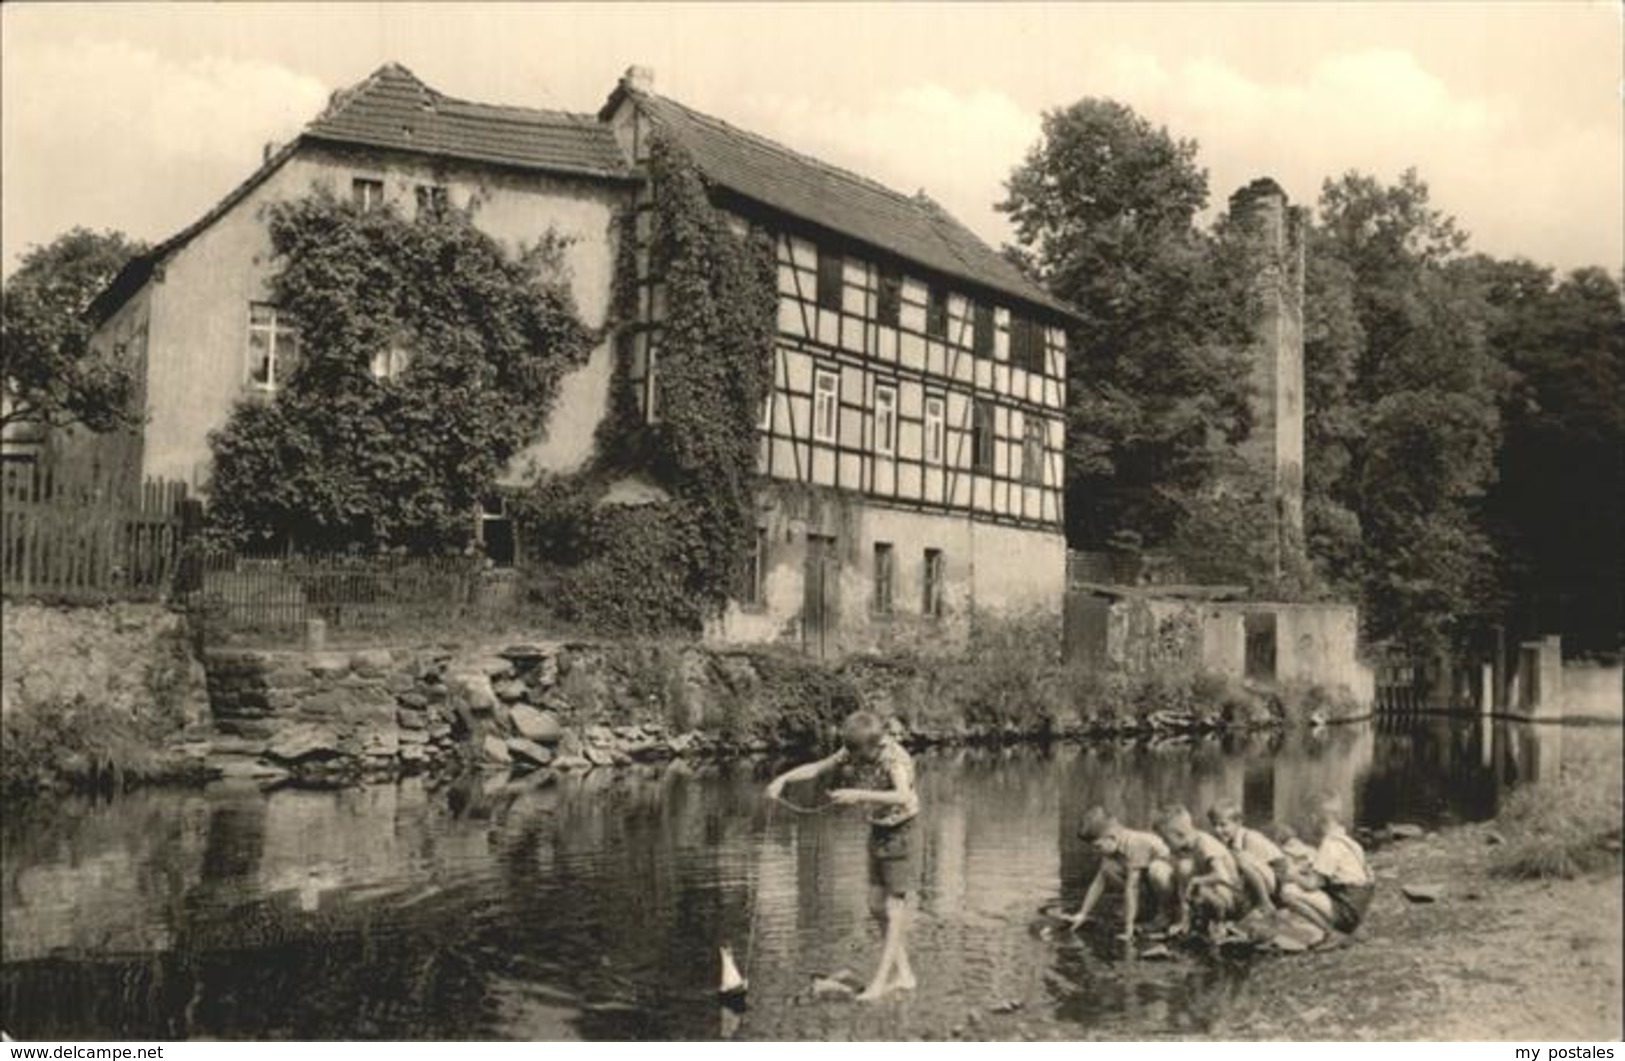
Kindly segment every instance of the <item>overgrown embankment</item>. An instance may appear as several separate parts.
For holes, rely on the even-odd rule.
[[[183,617],[161,605],[124,603],[92,607],[62,607],[6,601],[3,607],[4,668],[0,689],[0,789],[9,794],[51,787],[119,787],[141,781],[178,780],[195,775],[195,765],[164,751],[170,742],[207,721],[202,671],[190,648]]]
[[[1096,674],[1061,664],[1053,624],[1034,619],[980,623],[959,653],[865,655],[827,664],[788,650],[717,646],[688,641],[520,639],[321,651],[213,645],[204,651],[206,702],[180,617],[156,607],[61,610],[7,607],[7,646],[19,645],[19,667],[7,669],[5,777],[12,789],[227,777],[266,783],[346,784],[423,772],[452,772],[475,766],[545,779],[549,771],[606,768],[675,757],[810,752],[831,745],[842,717],[862,706],[879,712],[906,743],[922,745],[1126,735],[1152,736],[1251,729],[1357,715],[1360,707],[1343,694],[1316,689],[1263,690],[1200,673]]]

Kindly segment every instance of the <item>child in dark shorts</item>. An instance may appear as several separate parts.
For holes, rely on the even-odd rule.
[[[1374,893],[1374,882],[1362,848],[1345,830],[1340,799],[1327,795],[1317,806],[1317,820],[1322,837],[1310,868],[1296,873],[1281,888],[1282,904],[1324,928],[1344,933],[1354,932],[1363,920]]]
[[[917,985],[904,945],[908,922],[908,894],[914,889],[918,870],[913,824],[919,812],[912,757],[887,733],[878,716],[866,711],[857,711],[843,723],[843,747],[826,758],[794,768],[773,779],[767,789],[768,798],[779,799],[785,784],[810,780],[834,772],[844,786],[829,793],[836,805],[869,804],[868,873],[870,909],[885,925],[885,941],[879,965],[868,987],[858,997],[864,1000],[878,999],[894,990],[909,990]]]

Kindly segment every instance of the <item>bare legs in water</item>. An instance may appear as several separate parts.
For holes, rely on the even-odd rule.
[[[906,895],[890,894],[884,887],[872,886],[869,891],[870,912],[884,925],[884,942],[878,967],[869,985],[856,997],[862,1001],[876,1001],[897,990],[913,990],[917,984],[906,949],[906,936],[911,915]]]

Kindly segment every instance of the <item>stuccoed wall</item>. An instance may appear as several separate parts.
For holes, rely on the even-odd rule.
[[[1064,594],[1065,544],[1061,534],[976,521],[962,515],[916,511],[868,502],[859,494],[831,489],[769,483],[758,491],[757,522],[766,531],[767,549],[762,602],[752,605],[733,604],[707,632],[712,643],[806,645],[814,639],[806,623],[808,541],[815,535],[835,542],[835,559],[827,587],[826,655],[832,658],[866,650],[949,649],[965,643],[973,614],[1004,616],[1038,613],[1059,617]],[[892,608],[888,615],[875,611],[875,543],[890,543],[893,557]],[[941,550],[944,566],[941,617],[924,615],[925,550]]]
[[[1245,616],[1259,613],[1275,615],[1276,633],[1276,685],[1314,685],[1345,690],[1358,706],[1368,708],[1374,703],[1374,672],[1359,659],[1358,612],[1354,606],[1330,603],[1292,604],[1276,602],[1213,602],[1145,596],[1115,598],[1105,605],[1105,622],[1086,626],[1080,614],[1087,609],[1078,605],[1067,652],[1080,665],[1102,665],[1135,674],[1155,672],[1186,673],[1200,670],[1235,680],[1245,679]]]

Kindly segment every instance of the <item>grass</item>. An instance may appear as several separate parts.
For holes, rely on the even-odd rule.
[[[1625,800],[1622,796],[1622,766],[1617,747],[1590,747],[1562,764],[1558,777],[1520,787],[1512,795],[1497,819],[1507,839],[1495,856],[1492,869],[1497,875],[1521,879],[1569,879],[1618,865],[1622,820],[1625,816]]]
[[[18,695],[18,702],[0,718],[0,794],[15,795],[62,787],[120,789],[139,782],[188,778],[188,767],[163,750],[165,743],[185,730],[189,712],[200,707],[187,701],[196,692],[189,684],[191,652],[184,633],[178,630],[152,642],[142,663],[141,690],[116,705],[108,697]]]

